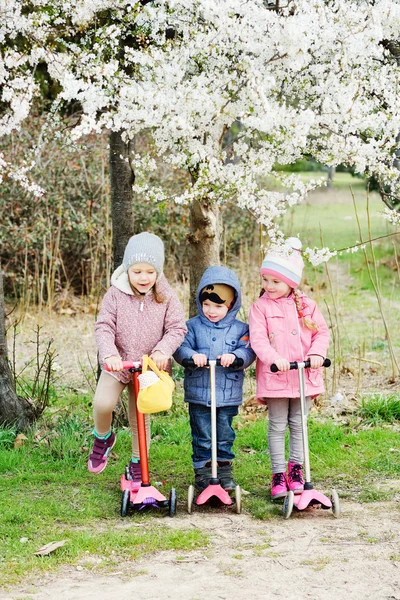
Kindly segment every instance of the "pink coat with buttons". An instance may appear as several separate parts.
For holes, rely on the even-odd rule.
[[[311,331],[302,324],[295,303],[293,294],[286,298],[271,299],[266,292],[252,305],[249,316],[250,340],[251,346],[257,356],[256,371],[256,392],[257,398],[296,398],[300,397],[298,374],[297,370],[273,373],[270,368],[272,363],[279,358],[285,358],[289,361],[301,361],[311,354],[319,355],[325,358],[327,353],[330,337],[327,325],[315,302],[302,293],[297,292],[303,316],[311,319],[318,327],[318,331]],[[324,391],[323,376],[323,369],[305,369],[306,396],[315,397]]]
[[[181,344],[187,331],[183,308],[177,296],[163,274],[158,281],[158,290],[165,300],[158,304],[154,298],[152,290],[142,297],[135,296],[130,287],[127,274],[121,265],[113,274],[111,280],[111,286],[104,296],[101,309],[95,325],[95,335],[100,364],[103,369],[105,358],[113,355],[120,356],[122,360],[139,361],[144,354],[150,354],[158,350],[170,357]],[[111,374],[126,385],[132,378],[132,374],[126,371]]]

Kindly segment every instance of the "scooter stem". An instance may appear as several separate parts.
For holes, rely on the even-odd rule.
[[[301,412],[302,432],[303,444],[304,460],[305,482],[305,489],[312,489],[311,482],[310,464],[309,455],[308,429],[307,422],[306,404],[305,385],[305,375],[304,377],[305,363],[303,362],[298,362],[299,380],[300,392]]]
[[[148,486],[150,483],[148,466],[147,449],[147,445],[145,423],[145,418],[143,413],[140,413],[137,407],[137,400],[136,403],[136,413],[137,421],[138,437],[139,447],[140,461],[142,480],[142,486]],[[138,377],[138,373],[134,371],[133,378],[134,388],[136,400],[138,398],[139,390],[140,389]]]
[[[215,374],[216,364],[216,360],[209,360],[210,378],[210,390],[211,412],[211,444],[212,456],[211,465],[212,479],[217,479],[217,435],[216,412],[216,383]]]

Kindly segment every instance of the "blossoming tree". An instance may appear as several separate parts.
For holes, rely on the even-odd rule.
[[[0,65],[1,101],[0,136],[17,131],[40,91],[36,70],[40,69],[56,83],[58,90],[50,113],[55,116],[67,103],[79,104],[80,118],[68,134],[72,143],[83,135],[107,129],[120,135],[127,144],[139,131],[150,131],[158,157],[174,169],[185,169],[190,173],[187,188],[176,195],[175,201],[189,204],[191,213],[191,282],[194,289],[201,273],[210,263],[219,261],[219,204],[232,198],[264,225],[273,241],[283,239],[275,221],[288,207],[300,201],[317,182],[304,185],[297,176],[282,174],[275,166],[290,164],[306,154],[331,167],[344,163],[363,175],[376,177],[385,191],[398,198],[400,174],[394,163],[399,148],[400,106],[397,100],[400,71],[396,53],[400,19],[400,4],[394,0],[287,1],[284,6],[259,0],[193,0],[156,0],[152,2],[123,0],[5,0],[0,5]],[[148,187],[148,173],[158,165],[150,155],[133,154],[123,159],[131,162],[136,176],[134,189],[153,198],[155,202],[165,199],[164,189]],[[33,186],[28,177],[29,164],[11,165],[0,155],[0,169],[29,188]],[[224,140],[239,118],[241,125],[228,147]],[[314,263],[330,253],[307,250]]]

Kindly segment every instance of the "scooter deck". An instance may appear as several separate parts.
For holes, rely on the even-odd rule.
[[[233,501],[228,492],[222,488],[221,484],[211,484],[201,492],[195,501],[196,505],[200,505],[204,504],[212,499],[216,498],[221,502],[226,505],[232,505]]]
[[[311,490],[305,490],[300,494],[294,495],[293,506],[298,510],[303,510],[309,506],[320,505],[324,509],[332,509],[332,502],[322,493],[313,489]]]

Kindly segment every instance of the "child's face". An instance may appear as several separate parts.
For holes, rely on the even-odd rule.
[[[205,300],[202,304],[203,315],[204,314],[208,320],[215,323],[221,321],[226,315],[228,311],[228,307],[224,304],[218,304],[209,300]]]
[[[139,293],[143,294],[147,292],[152,288],[156,281],[157,277],[157,273],[154,267],[147,263],[136,263],[129,268],[128,273],[129,280],[131,284]]]
[[[271,299],[278,299],[282,297],[288,297],[292,290],[292,288],[284,282],[271,275],[262,275],[262,287],[268,294]]]

